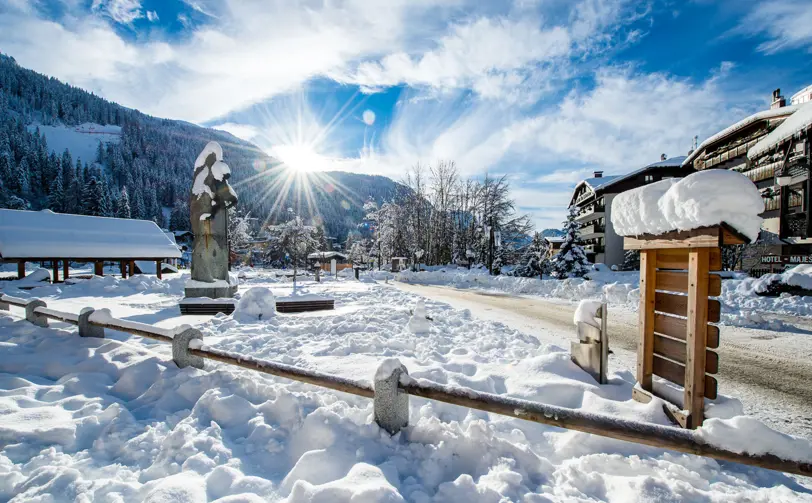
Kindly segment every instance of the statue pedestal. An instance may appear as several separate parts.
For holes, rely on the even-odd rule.
[[[213,299],[224,298],[230,299],[237,293],[237,286],[236,282],[232,283],[227,280],[216,280],[210,283],[189,279],[185,286],[185,297],[189,298],[206,297]]]

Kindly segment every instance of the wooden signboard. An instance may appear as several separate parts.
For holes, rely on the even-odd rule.
[[[719,357],[714,350],[719,344],[719,328],[708,323],[719,322],[721,309],[719,301],[709,298],[721,294],[721,278],[712,272],[721,270],[721,245],[744,244],[748,240],[726,225],[691,230],[677,231],[655,236],[625,237],[624,248],[640,250],[640,295],[637,382],[633,395],[636,400],[649,403],[653,394],[670,403],[668,399],[658,394],[652,385],[654,375],[684,387],[684,396],[682,405],[672,404],[667,411],[682,427],[695,429],[704,421],[704,398],[715,399],[717,395],[717,379],[710,374],[718,373]]]

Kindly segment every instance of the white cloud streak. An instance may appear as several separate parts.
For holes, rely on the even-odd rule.
[[[103,12],[113,20],[118,23],[125,24],[131,24],[134,20],[145,17],[141,10],[141,4],[140,0],[94,0],[92,6],[92,11]]]
[[[812,52],[812,3],[807,0],[764,0],[757,3],[752,10],[741,22],[734,32],[753,36],[760,35],[768,39],[758,46],[758,50],[767,54],[772,54],[791,49],[805,49]]]

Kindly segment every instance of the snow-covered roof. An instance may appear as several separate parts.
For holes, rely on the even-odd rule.
[[[142,259],[179,258],[181,254],[177,247],[153,221],[86,216],[55,213],[49,210],[31,211],[0,209],[0,255],[4,259],[29,258]]]
[[[794,135],[808,128],[812,127],[812,103],[800,105],[799,109],[789,117],[776,128],[753,146],[747,153],[748,158],[752,159],[777,146],[789,139]]]
[[[335,258],[345,260],[347,259],[347,255],[339,252],[333,251],[328,251],[324,252],[316,252],[309,254],[307,258],[312,260],[313,259],[322,259],[329,260]]]
[[[682,163],[683,166],[690,164],[706,147],[715,142],[758,121],[785,116],[793,113],[798,110],[799,105],[792,105],[758,112],[728,127],[704,140]]]
[[[802,89],[793,95],[792,96],[790,101],[794,100],[800,97],[805,94],[812,92],[812,85],[810,85]]]
[[[685,159],[685,156],[677,156],[650,164],[629,173],[622,175],[617,175],[605,176],[594,178],[589,178],[584,180],[576,186],[576,191],[581,184],[586,184],[594,191],[601,189],[605,189],[615,184],[636,176],[648,170],[659,168],[674,167],[680,167]]]
[[[549,237],[544,237],[545,240],[551,243],[561,243],[565,241],[565,237],[563,236],[547,236]]]

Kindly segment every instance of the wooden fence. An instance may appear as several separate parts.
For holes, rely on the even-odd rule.
[[[783,458],[770,454],[756,454],[738,453],[709,444],[691,430],[630,420],[603,414],[592,413],[462,388],[445,386],[429,381],[412,379],[399,363],[393,368],[391,360],[384,362],[375,377],[374,385],[245,355],[230,353],[190,342],[196,338],[202,344],[202,334],[196,329],[186,328],[181,332],[157,328],[147,324],[112,318],[108,313],[93,315],[99,312],[87,307],[78,315],[49,309],[41,299],[23,299],[4,295],[0,297],[0,309],[8,310],[10,305],[25,308],[27,320],[45,327],[48,319],[79,326],[80,336],[104,337],[103,330],[109,329],[171,343],[173,347],[173,359],[179,367],[194,366],[201,368],[203,359],[211,360],[372,399],[375,403],[375,418],[379,425],[393,433],[408,425],[408,395],[415,396],[543,424],[666,449],[806,476],[812,476],[812,464]],[[391,406],[399,410],[387,411]]]

